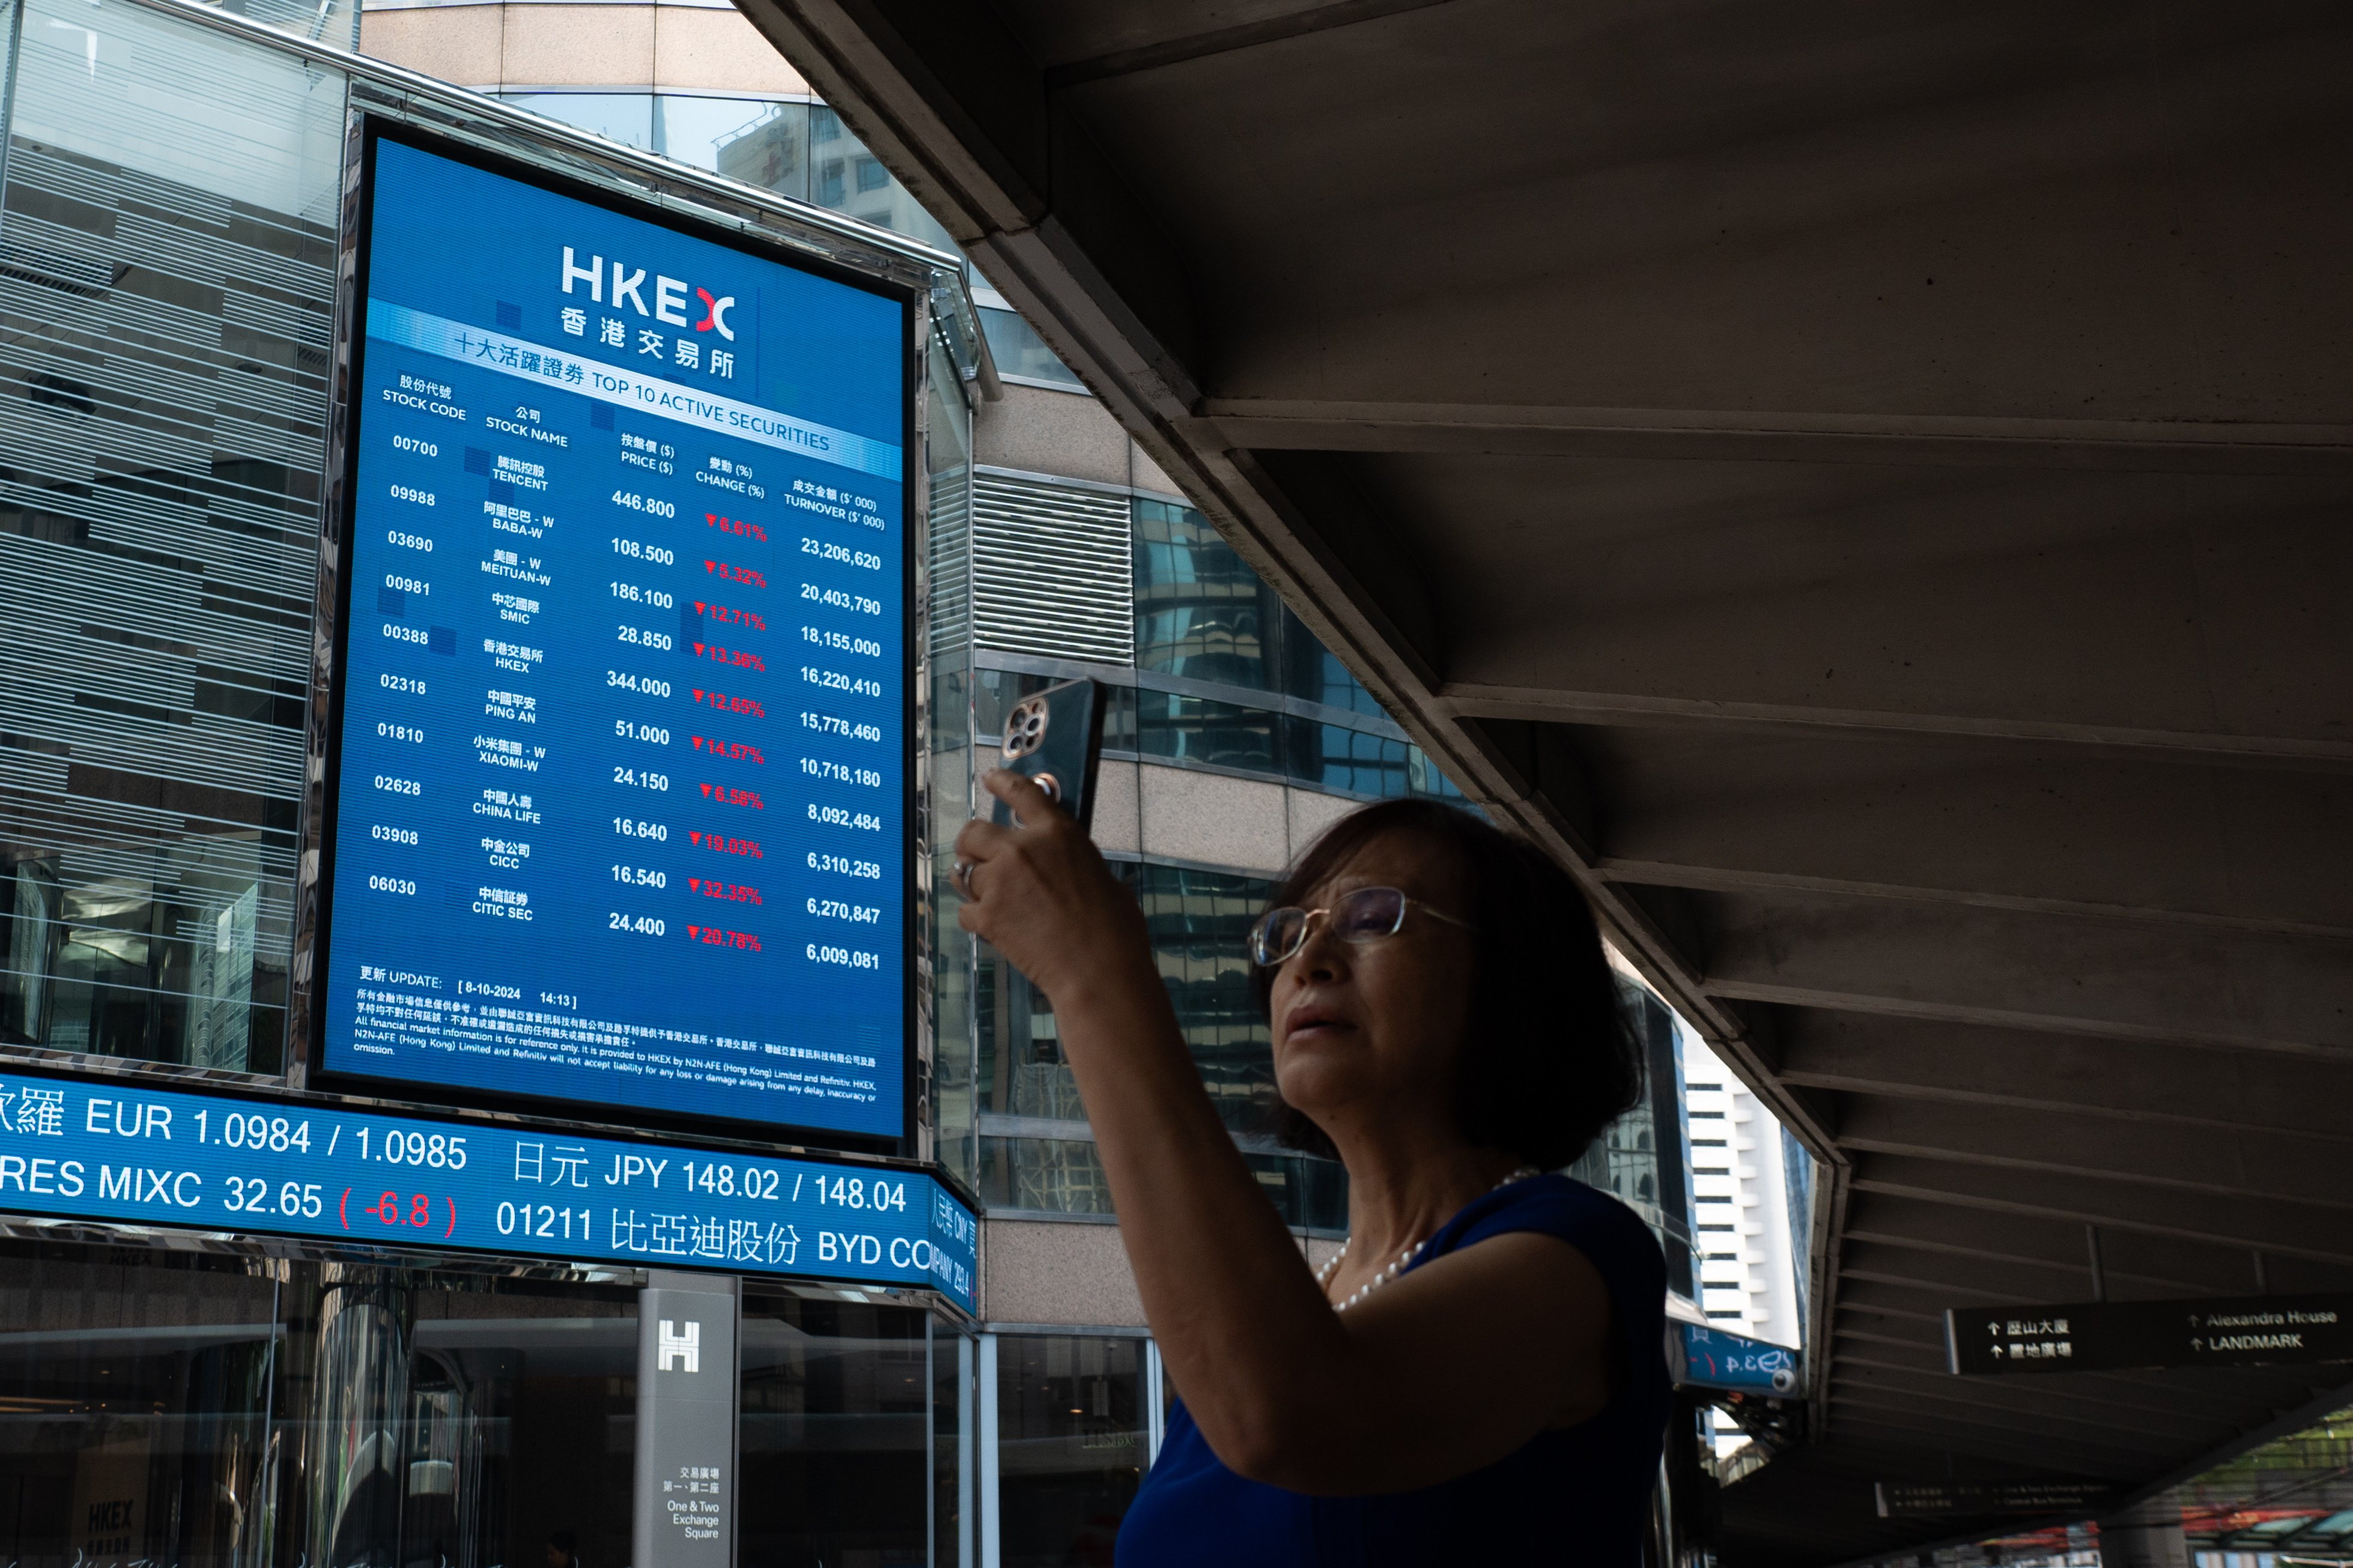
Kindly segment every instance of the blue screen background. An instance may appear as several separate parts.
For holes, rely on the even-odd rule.
[[[385,139],[376,144],[349,577],[322,1058],[327,1070],[419,1085],[587,1102],[626,1124],[633,1110],[892,1137],[902,1131],[905,1021],[905,311],[902,302]]]

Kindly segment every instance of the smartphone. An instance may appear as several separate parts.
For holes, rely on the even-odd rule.
[[[1000,766],[1029,777],[1082,826],[1090,828],[1097,785],[1105,705],[1103,687],[1094,679],[1079,679],[1049,687],[1018,701],[1007,715]],[[996,801],[992,819],[999,825],[1011,825],[1015,818],[1008,804]]]

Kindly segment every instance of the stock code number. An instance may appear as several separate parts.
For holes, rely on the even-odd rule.
[[[375,788],[380,791],[412,796],[421,795],[422,788],[420,782],[389,775],[374,775],[373,784]]]
[[[417,883],[412,879],[372,874],[368,878],[368,885],[371,890],[379,890],[405,896],[414,896],[417,890]]]
[[[389,486],[389,493],[394,499],[430,507],[437,505],[435,493],[412,487],[396,483]]]
[[[379,685],[390,690],[409,692],[419,695],[427,694],[427,683],[421,679],[387,673],[379,675]]]
[[[379,840],[417,847],[420,841],[418,830],[387,826],[379,824],[371,826],[371,837]]]
[[[280,1185],[273,1208],[269,1184],[261,1178],[233,1175],[227,1176],[223,1205],[227,1211],[256,1214],[277,1213],[292,1217],[315,1218],[322,1215],[323,1205],[320,1184],[286,1182]]]

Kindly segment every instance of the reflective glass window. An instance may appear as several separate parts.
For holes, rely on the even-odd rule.
[[[1196,509],[1140,498],[1133,503],[1136,664],[1141,669],[1261,689],[1272,689],[1274,634],[1280,607],[1271,590]]]
[[[620,143],[648,151],[653,150],[653,96],[643,93],[596,93],[547,92],[507,94],[507,100],[533,112]]]
[[[1147,1463],[1143,1340],[1124,1337],[1007,1335],[997,1346],[1000,1557],[1004,1568],[1064,1568],[1072,1563],[1110,1563],[1118,1528]]]
[[[1325,789],[1387,797],[1409,794],[1408,743],[1403,741],[1311,720],[1289,720],[1289,774],[1300,782]]]
[[[270,1358],[279,1335],[274,1287],[233,1263],[182,1254],[125,1263],[100,1249],[0,1243],[0,1551],[19,1568],[146,1561],[188,1568],[230,1568],[259,1560],[269,1537],[264,1511],[252,1504],[262,1493],[269,1429]]]
[[[1266,710],[1175,693],[1139,689],[1137,693],[1137,750],[1143,756],[1186,761],[1272,775],[1282,774],[1282,717]]]
[[[804,1564],[922,1563],[930,1557],[932,1356],[925,1313],[917,1309],[765,1292],[748,1288],[744,1301],[738,1556],[744,1563]]]
[[[989,1136],[981,1138],[979,1186],[983,1202],[992,1209],[1016,1209],[1063,1214],[1108,1215],[1113,1213],[1109,1188],[1093,1142],[1079,1140]]]
[[[1383,710],[1367,689],[1308,629],[1286,605],[1281,609],[1279,637],[1282,655],[1282,675],[1277,687],[1286,695],[1324,705],[1367,714],[1380,714]]]
[[[324,429],[344,87],[340,74],[153,12],[43,0],[21,13],[6,180],[10,326],[1,348],[0,565],[19,586],[5,608],[14,653],[0,699],[14,768],[0,817],[0,1037],[11,1043],[260,1073],[281,1067]]]
[[[712,138],[712,161],[705,165],[730,178],[802,201],[808,200],[808,150],[811,108],[807,104],[777,102],[760,106],[758,114],[746,118],[738,111],[732,116],[735,123]],[[673,105],[685,101],[674,98],[668,100]]]
[[[999,310],[994,306],[981,306],[981,332],[988,341],[988,357],[997,363],[997,374],[1070,388],[1075,393],[1085,393],[1087,386],[1038,333],[1037,330],[1011,310]]]
[[[1263,1131],[1273,1100],[1271,1031],[1256,1000],[1246,947],[1247,931],[1264,908],[1272,885],[1256,878],[1146,863],[1123,866],[1142,903],[1156,965],[1172,999],[1181,1031],[1226,1125],[1239,1132]]]
[[[977,313],[998,374],[1082,392],[1085,386],[1026,321],[1013,310],[982,306]]]

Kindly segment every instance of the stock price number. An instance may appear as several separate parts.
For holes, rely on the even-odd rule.
[[[217,1140],[212,1136],[211,1110],[200,1109],[195,1112],[200,1143],[216,1142],[225,1146],[282,1152],[291,1150],[308,1154],[311,1149],[311,1132],[308,1121],[295,1121],[284,1116],[271,1116],[261,1113],[225,1113]]]
[[[356,1130],[363,1160],[376,1160],[392,1164],[461,1170],[467,1165],[466,1134],[428,1133],[395,1128],[380,1131],[364,1125]]]
[[[907,1204],[906,1183],[895,1183],[878,1177],[870,1183],[860,1177],[838,1175],[829,1178],[820,1173],[815,1184],[818,1202],[824,1205],[886,1212],[905,1212]]]
[[[649,887],[658,889],[666,888],[667,882],[666,873],[660,870],[615,864],[611,869],[614,881],[626,885]]]
[[[615,911],[608,913],[608,930],[659,937],[666,934],[666,922],[659,917],[634,915]]]
[[[742,1195],[752,1200],[771,1201],[779,1197],[781,1174],[777,1171],[752,1166],[738,1168],[714,1163],[707,1163],[688,1160],[684,1163],[687,1188],[722,1196]]]
[[[665,824],[616,816],[613,820],[616,835],[636,837],[659,842],[668,840],[669,831]]]
[[[227,1176],[222,1206],[232,1213],[260,1214],[277,1213],[290,1217],[316,1218],[322,1214],[323,1203],[320,1184],[284,1182],[276,1192],[274,1206],[269,1184],[259,1177]]]

